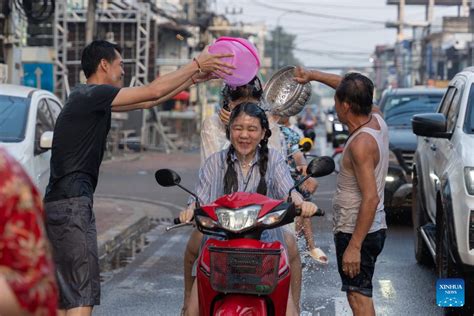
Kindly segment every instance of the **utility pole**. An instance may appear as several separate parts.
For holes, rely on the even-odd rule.
[[[21,78],[21,47],[20,38],[18,35],[18,25],[20,22],[21,17],[16,6],[12,5],[10,15],[5,17],[6,30],[5,34],[4,45],[5,59],[7,66],[7,82],[13,84],[20,84]]]
[[[426,20],[431,26],[431,24],[433,21],[433,14],[435,2],[435,0],[429,0],[428,6],[426,8]]]
[[[470,10],[468,3],[468,0],[462,0],[462,16],[469,16]]]
[[[404,22],[405,4],[405,0],[401,0],[399,1],[398,10],[398,27],[397,38],[397,42],[401,42],[404,38]],[[432,1],[434,0],[429,0]]]
[[[88,0],[87,14],[86,27],[86,45],[93,41],[95,34],[96,25],[96,21],[95,16],[96,16],[97,0]]]

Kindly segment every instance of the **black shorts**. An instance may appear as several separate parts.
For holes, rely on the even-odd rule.
[[[352,279],[342,271],[342,261],[343,255],[351,239],[352,234],[339,232],[335,234],[335,241],[338,269],[342,282],[342,286],[341,290],[346,292],[350,291],[354,291],[369,297],[372,297],[372,292],[373,288],[372,283],[372,279],[374,272],[376,260],[383,248],[386,236],[386,232],[385,228],[380,230],[369,234],[368,233],[362,244],[361,251],[361,262],[360,273]]]
[[[91,198],[85,197],[78,197],[45,203],[46,223],[47,233],[53,248],[53,258],[55,263],[57,280],[60,292],[59,309],[69,309],[82,306],[100,305],[100,272],[98,258],[97,234]]]

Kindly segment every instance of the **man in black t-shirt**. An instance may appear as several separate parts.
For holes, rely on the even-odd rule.
[[[59,306],[61,315],[91,315],[93,306],[100,304],[100,286],[96,228],[94,214],[92,210],[93,196],[98,180],[99,168],[102,161],[107,137],[111,124],[111,112],[150,108],[169,99],[192,84],[210,79],[215,71],[230,73],[232,66],[221,61],[221,58],[233,56],[228,54],[212,55],[206,50],[188,64],[174,72],[158,78],[148,85],[122,89],[123,63],[119,47],[106,41],[94,41],[83,50],[81,62],[82,67],[88,83],[79,85],[72,91],[56,122],[52,150],[50,180],[45,193],[46,229],[53,247],[53,253],[60,292]]]

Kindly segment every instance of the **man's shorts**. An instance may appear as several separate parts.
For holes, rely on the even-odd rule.
[[[60,291],[59,304],[59,309],[69,309],[82,306],[100,305],[100,272],[98,258],[97,234],[94,214],[92,210],[93,203],[89,197],[78,197],[45,203],[46,223],[47,233],[53,248],[53,257],[56,267],[56,276]]]
[[[368,297],[372,297],[372,289],[373,291],[372,281],[376,260],[383,248],[386,236],[386,232],[385,228],[380,230],[369,234],[368,233],[362,244],[361,251],[361,262],[360,273],[352,279],[342,271],[342,263],[343,255],[351,239],[352,234],[339,232],[335,234],[335,241],[338,269],[342,282],[342,291],[354,291],[359,293]]]

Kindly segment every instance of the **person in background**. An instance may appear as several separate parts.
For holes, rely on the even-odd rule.
[[[54,268],[48,240],[47,241],[44,225],[44,213],[41,198],[29,177],[22,168],[4,149],[0,148],[0,316],[25,315],[52,316],[56,315],[58,292],[54,275]]]
[[[285,156],[289,167],[292,172],[292,176],[295,182],[299,180],[306,175],[307,162],[303,154],[299,149],[300,135],[290,127],[290,118],[286,117],[280,117],[279,122],[281,135],[285,142],[286,148]],[[308,253],[315,261],[323,264],[327,264],[328,260],[327,256],[320,248],[315,245],[311,219],[309,218],[298,217],[295,223],[297,237],[302,233],[306,242]],[[316,190],[319,184],[315,178],[308,178],[298,189],[305,200],[310,200],[312,195]]]

